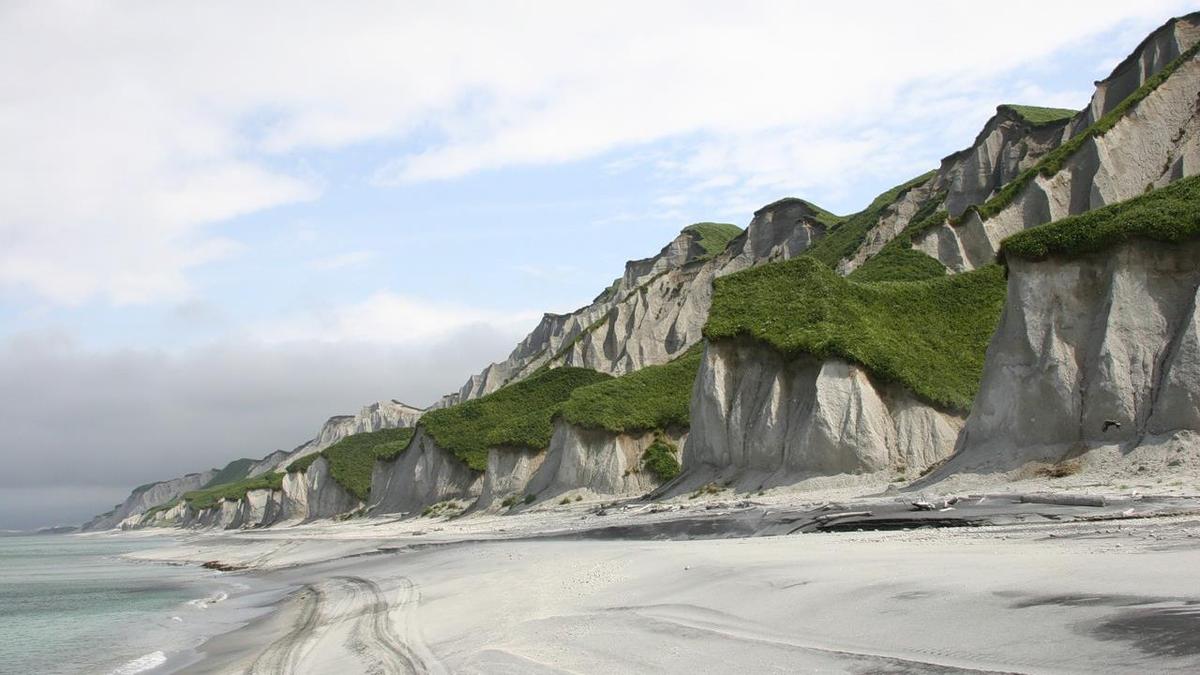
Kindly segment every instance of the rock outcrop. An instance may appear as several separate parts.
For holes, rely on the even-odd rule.
[[[643,467],[642,457],[647,448],[657,440],[663,440],[679,448],[687,437],[687,432],[655,432],[615,433],[603,430],[579,428],[560,419],[555,421],[553,436],[548,449],[544,453],[525,449],[493,448],[489,452],[487,469],[484,473],[480,496],[475,506],[485,510],[501,506],[508,500],[519,501],[528,496],[537,501],[549,500],[565,494],[611,497],[623,497],[645,494],[660,486],[660,481]]]
[[[139,517],[148,510],[176,499],[186,492],[196,490],[207,484],[217,474],[216,470],[210,470],[205,472],[189,474],[182,477],[150,484],[136,488],[124,502],[108,513],[97,516],[83,526],[82,531],[96,531],[117,528],[126,520]]]
[[[1101,446],[1117,445],[1125,451],[1146,443],[1159,443],[1163,436],[1200,431],[1200,316],[1197,312],[1197,291],[1200,286],[1200,241],[1171,245],[1136,240],[1108,251],[1068,260],[1054,258],[1040,262],[1009,260],[1008,296],[999,328],[989,346],[981,388],[952,459],[936,473],[937,480],[955,472],[1007,472],[1033,462],[1057,463]]]
[[[353,434],[375,431],[388,428],[404,428],[414,426],[425,410],[408,405],[393,399],[375,402],[365,406],[355,415],[340,415],[329,418],[322,426],[314,438],[287,454],[274,465],[274,469],[285,469],[289,464],[297,459],[320,451]]]
[[[1022,230],[1124,200],[1200,171],[1200,61],[1195,55],[1180,65],[1175,71],[1101,135],[1087,135],[1053,175],[1036,174],[1001,211],[985,219],[976,210],[967,211],[956,225],[945,223],[919,235],[913,245],[955,271],[969,270],[993,262],[1002,240]],[[1200,39],[1200,15],[1173,20],[1150,37],[1104,81],[1099,84],[1091,104],[1073,120],[1068,133],[1079,134],[1098,116],[1107,113],[1175,58],[1191,49]]]
[[[474,471],[449,452],[441,448],[423,428],[419,427],[407,449],[395,460],[376,463],[371,480],[371,494],[368,511],[373,514],[396,513],[418,513],[426,506],[452,499],[464,499],[473,500],[480,495],[482,487],[482,474]]]
[[[628,262],[624,274],[587,306],[567,315],[548,314],[503,362],[491,364],[455,393],[440,400],[439,407],[478,397],[531,374],[544,365],[585,367],[616,376],[672,360],[699,341],[711,301],[712,281],[715,277],[799,254],[825,234],[829,215],[801,199],[787,198],[758,209],[744,233],[732,240],[724,252],[708,255],[696,243],[696,233],[685,230],[653,258]]]
[[[864,369],[839,359],[818,360],[806,357],[788,360],[771,348],[744,341],[723,341],[708,344],[694,390],[691,408],[692,427],[683,451],[684,477],[680,489],[710,482],[732,483],[744,489],[759,489],[822,475],[919,470],[951,454],[963,417],[922,402],[901,386],[877,383]]]

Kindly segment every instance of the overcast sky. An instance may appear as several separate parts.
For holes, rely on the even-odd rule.
[[[746,224],[754,208],[786,195],[803,196],[841,214],[859,209],[879,192],[934,167],[942,156],[967,145],[1000,102],[1082,107],[1093,86],[1152,29],[1189,4],[1166,0],[1071,2],[758,3],[386,2],[316,3],[8,0],[0,4],[0,458],[0,529],[80,521],[122,499],[134,485],[296,445],[313,435],[325,418],[385,397],[426,405],[493,360],[501,359],[545,311],[563,312],[584,304],[621,272],[624,260],[652,255],[684,225],[703,219]]]

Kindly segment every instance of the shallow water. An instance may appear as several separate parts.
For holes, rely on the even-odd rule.
[[[155,666],[164,656],[156,652],[173,649],[187,634],[184,625],[203,609],[197,598],[219,597],[223,584],[214,573],[200,568],[139,563],[119,559],[120,554],[174,543],[168,538],[45,536],[0,537],[0,649],[0,673],[133,673]]]

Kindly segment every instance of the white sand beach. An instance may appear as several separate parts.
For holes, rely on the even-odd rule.
[[[733,536],[776,533],[798,513],[907,510],[913,494],[832,502],[830,493],[789,494],[748,500],[682,499],[666,505],[634,501],[600,510],[593,504],[543,509],[506,517],[481,515],[450,519],[367,519],[257,531],[198,535],[183,545],[145,555],[159,561],[219,563],[240,569],[229,575],[260,579],[283,591],[281,599],[261,607],[248,626],[208,640],[192,654],[174,656],[161,670],[203,673],[362,673],[953,672],[1195,672],[1200,666],[1200,511],[1192,498],[1116,500],[1108,509],[1015,503],[994,497],[977,506],[968,498],[946,513],[968,513],[1001,502],[987,526]]]

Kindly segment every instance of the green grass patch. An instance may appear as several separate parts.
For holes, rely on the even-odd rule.
[[[956,410],[968,409],[978,389],[986,347],[998,321],[1006,290],[1003,268],[994,264],[969,273],[913,282],[859,283],[842,278],[820,262],[803,255],[792,260],[760,266],[715,280],[713,304],[704,333],[709,340],[748,338],[767,344],[790,358],[806,353],[820,359],[837,357],[861,364],[878,379],[901,383],[923,399]]]
[[[175,507],[179,502],[179,498],[175,498],[165,503],[153,507],[145,511],[140,517],[143,522],[151,518],[157,513],[169,510]]]
[[[945,222],[947,213],[940,208],[947,195],[946,191],[942,190],[928,198],[913,215],[906,227],[874,256],[866,261],[849,275],[850,279],[860,282],[895,281],[914,281],[946,276],[946,268],[940,261],[912,248],[913,237],[918,233]]]
[[[1010,104],[1002,104],[999,109],[1012,112],[1029,125],[1035,127],[1041,127],[1064,124],[1080,111],[1070,109]]]
[[[676,456],[676,449],[675,445],[660,435],[642,454],[642,467],[656,477],[659,481],[664,483],[677,477],[681,470],[681,466]]]
[[[575,389],[562,407],[561,415],[567,422],[579,426],[619,433],[689,426],[689,408],[692,386],[702,358],[703,344],[697,344],[668,364],[646,367],[620,377],[605,380]]]
[[[377,460],[391,461],[397,458],[408,446],[414,433],[414,428],[394,428],[356,434],[347,437],[320,452],[328,461],[332,478],[340,485],[360,500],[364,501],[369,497],[372,471]]]
[[[321,456],[321,452],[314,452],[296,459],[286,467],[286,473],[299,473],[306,472],[311,465]]]
[[[340,485],[363,502],[369,497],[371,476],[376,461],[393,461],[407,448],[415,432],[415,428],[390,428],[350,435],[321,451],[304,456],[292,462],[287,468],[287,473],[304,472],[320,457],[325,457],[329,465],[331,477]]]
[[[261,489],[269,489],[274,490],[281,489],[284,473],[270,472],[263,475],[186,493],[182,497],[194,509],[205,509],[217,505],[222,499],[231,500],[241,500],[249,491]]]
[[[696,234],[699,238],[697,243],[705,250],[704,259],[713,257],[724,251],[732,240],[742,233],[743,229],[733,224],[706,222],[702,222],[685,227],[683,232]]]
[[[834,269],[840,261],[852,255],[861,245],[870,229],[876,225],[885,209],[899,199],[910,190],[924,184],[935,175],[937,171],[931,171],[891,189],[876,197],[866,209],[843,219],[830,227],[823,238],[819,239],[806,250],[805,254],[819,260]]]
[[[1200,236],[1200,176],[1194,176],[1131,199],[1020,232],[1004,240],[999,248],[1002,261],[1011,257],[1033,260],[1039,260],[1054,256],[1072,257],[1103,250],[1133,239],[1146,239],[1170,243],[1177,243]]]
[[[200,488],[203,489],[230,483],[246,478],[249,471],[252,466],[257,460],[246,458],[242,458],[231,462],[223,468],[211,479]]]
[[[1010,204],[1031,181],[1039,174],[1045,177],[1051,177],[1058,173],[1067,160],[1089,139],[1102,136],[1130,111],[1164,82],[1182,65],[1200,53],[1200,41],[1150,78],[1109,112],[1086,129],[1044,156],[1041,160],[1008,183],[994,196],[982,204],[967,210],[975,210],[983,221],[994,216]]]
[[[549,443],[552,431],[551,420],[575,389],[611,378],[607,375],[586,368],[563,367],[544,371],[485,396],[447,408],[428,412],[422,417],[421,424],[437,444],[477,471],[486,470],[487,448],[501,446],[543,450]]]

